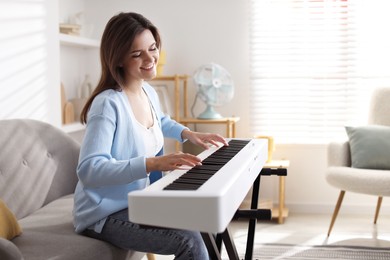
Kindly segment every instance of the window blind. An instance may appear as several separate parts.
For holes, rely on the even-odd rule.
[[[278,143],[324,143],[345,137],[344,125],[366,121],[365,113],[367,109],[368,96],[372,88],[367,88],[363,81],[367,78],[362,72],[361,65],[362,50],[359,44],[359,38],[358,1],[336,0],[251,0],[250,26],[251,70],[251,121],[253,133],[272,135]]]

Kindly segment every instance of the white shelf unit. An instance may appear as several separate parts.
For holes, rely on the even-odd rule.
[[[65,34],[60,33],[59,35],[60,43],[61,45],[66,46],[70,46],[84,48],[99,48],[100,44],[100,43],[98,40],[87,38],[80,36],[67,35]]]
[[[86,74],[92,75],[96,74],[96,68],[91,64],[96,64],[99,55],[98,52],[100,44],[98,40],[80,36],[68,35],[59,33],[60,51],[60,68],[61,81],[65,87],[66,99],[69,100],[77,97],[77,90],[84,78]],[[75,115],[75,122],[61,126],[65,132],[70,133],[81,131],[86,127],[77,121],[79,116]]]
[[[72,133],[84,130],[85,129],[85,125],[82,124],[78,122],[74,122],[74,123],[63,125],[62,125],[61,129],[66,133]]]
[[[100,71],[99,51],[100,45],[100,39],[88,37],[94,35],[93,32],[94,25],[93,20],[88,13],[88,9],[91,3],[87,0],[58,0],[58,27],[61,23],[72,24],[77,24],[81,25],[80,35],[71,35],[58,32],[59,48],[60,81],[64,88],[66,101],[74,103],[80,96],[79,89],[84,80],[86,75],[89,75],[92,85],[96,84],[98,80]],[[76,102],[78,105],[74,107],[76,112],[74,122],[62,125],[62,129],[68,133],[72,133],[84,130],[85,126],[80,123],[78,114],[82,103]],[[89,26],[93,26],[91,32],[83,30]]]

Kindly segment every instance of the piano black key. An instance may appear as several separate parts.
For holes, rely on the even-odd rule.
[[[184,184],[172,183],[170,184],[163,189],[166,190],[197,190],[200,186],[201,185],[188,184]]]
[[[250,142],[250,140],[245,140],[233,139],[229,141],[229,145],[232,144],[246,144]]]
[[[199,169],[201,170],[191,170],[186,173],[187,174],[191,173],[198,174],[212,175],[215,174],[216,170],[205,170]]]
[[[193,184],[203,184],[204,182],[204,180],[191,178],[187,179],[189,178],[182,178],[178,179],[179,180],[172,182],[174,183],[178,183]]]
[[[223,147],[221,148],[217,151],[216,152],[217,154],[222,153],[231,153],[239,150],[243,148],[241,147],[235,146],[237,147],[231,147],[227,148]]]
[[[205,164],[205,165],[202,164],[201,166],[197,166],[197,167],[196,169],[195,167],[191,169],[195,171],[199,169],[200,170],[207,170],[214,171],[214,170],[216,171],[220,169],[221,167],[214,165],[209,165]]]
[[[226,152],[221,152],[217,154],[214,154],[211,156],[207,158],[220,158],[233,157],[235,156],[237,152],[233,151],[235,152],[230,152],[224,151]]]
[[[221,161],[226,163],[232,159],[234,157],[228,157],[226,158],[208,158],[202,161],[202,165],[208,165],[210,163],[212,164],[213,162],[217,162]]]
[[[225,162],[220,161],[216,161],[214,162],[208,162],[207,165],[214,165],[221,166],[221,167],[227,163],[228,162],[223,161]]]
[[[226,151],[221,151],[221,152],[214,154],[209,157],[214,158],[219,158],[230,157],[234,157],[234,155],[238,152],[234,151],[232,152]]]
[[[223,160],[228,161],[234,156],[216,156],[214,157],[209,157],[203,160],[202,163],[203,165],[204,163],[204,162],[216,160]]]
[[[211,165],[210,166],[214,165],[218,164],[216,165],[221,165],[221,164],[223,165],[227,163],[227,162],[231,160],[231,158],[229,159],[212,159],[205,161],[202,162],[203,165],[207,166]]]
[[[222,159],[224,160],[219,159],[221,160],[216,159],[212,159],[212,160],[203,161],[202,164],[205,165],[224,165],[230,160]]]
[[[194,173],[188,174],[189,173],[185,174],[185,177],[188,178],[199,179],[206,180],[210,178],[210,177],[214,175],[210,174],[204,174]]]
[[[168,185],[168,186],[163,189],[166,190],[180,191],[184,190],[196,190],[200,187],[174,187],[170,185]]]

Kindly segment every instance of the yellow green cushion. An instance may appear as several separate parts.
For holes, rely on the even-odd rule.
[[[12,239],[16,236],[20,235],[22,232],[21,228],[15,216],[3,201],[0,198],[0,237],[11,240]]]

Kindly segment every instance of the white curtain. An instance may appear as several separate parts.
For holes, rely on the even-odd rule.
[[[390,83],[389,51],[390,47],[385,26],[390,24],[387,13],[383,12],[378,16],[378,12],[385,5],[389,5],[383,0],[366,1],[340,0],[251,0],[251,36],[251,81],[252,91],[251,98],[252,130],[254,134],[263,134],[272,135],[278,143],[322,143],[345,138],[344,125],[364,124],[366,120],[367,105],[372,88]]]

